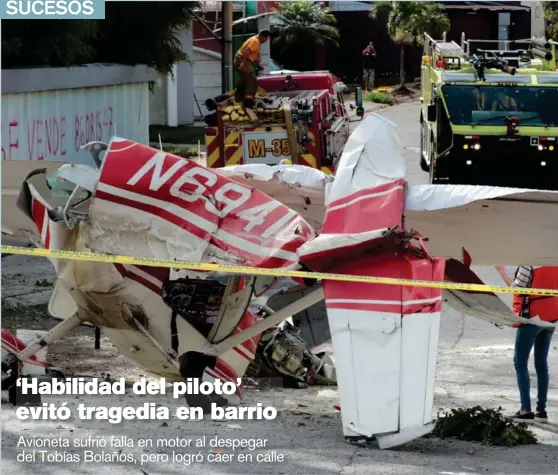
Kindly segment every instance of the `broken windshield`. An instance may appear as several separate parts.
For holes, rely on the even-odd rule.
[[[451,123],[455,125],[476,125],[499,126],[506,125],[505,117],[516,116],[524,126],[558,126],[558,88],[554,87],[496,86],[446,85],[441,88],[447,105]]]

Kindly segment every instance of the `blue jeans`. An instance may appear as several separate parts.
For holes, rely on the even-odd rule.
[[[546,409],[549,381],[549,377],[547,360],[551,342],[554,332],[554,328],[545,328],[534,325],[522,325],[517,331],[515,346],[514,364],[516,372],[521,402],[521,410],[531,413],[530,382],[528,366],[529,356],[534,346],[534,361],[537,378],[537,387],[538,391],[537,406],[537,411],[545,411]]]

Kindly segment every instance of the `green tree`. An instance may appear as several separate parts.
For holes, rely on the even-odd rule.
[[[558,40],[558,3],[551,1],[543,1],[541,3],[543,8],[544,18],[545,19],[547,36],[552,39]]]
[[[95,51],[91,43],[97,34],[99,22],[94,20],[29,20],[11,20],[2,22],[2,69],[41,66],[64,67],[88,62],[93,58]]]
[[[65,67],[95,62],[116,63],[132,65],[144,64],[154,68],[162,73],[169,73],[175,63],[187,60],[180,41],[180,31],[190,26],[193,10],[200,5],[196,2],[151,2],[106,2],[105,20],[45,20],[39,21],[13,20],[2,22],[2,68],[14,68],[38,66]]]
[[[177,2],[144,1],[134,2],[132,7],[129,2],[106,2],[107,15],[105,20],[101,22],[95,46],[97,54],[96,61],[110,62],[124,64],[144,64],[150,66],[163,73],[170,73],[174,64],[178,62],[187,60],[180,39],[180,32],[190,27],[193,9],[200,7],[197,2]]]
[[[277,13],[276,19],[278,24],[274,41],[283,46],[283,51],[290,48],[302,48],[312,45],[323,45],[328,41],[338,47],[340,38],[339,31],[334,25],[336,25],[336,19],[329,9],[320,2],[312,2],[301,0],[294,0],[292,1],[282,1],[276,9]]]
[[[444,31],[449,31],[450,22],[442,6],[437,3],[422,1],[378,1],[373,5],[370,15],[374,19],[381,15],[387,15],[387,24],[388,32],[393,41],[400,45],[400,82],[399,91],[409,92],[405,86],[405,45],[423,44],[425,33],[435,36],[440,35]]]

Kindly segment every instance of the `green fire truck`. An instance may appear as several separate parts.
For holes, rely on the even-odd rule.
[[[421,129],[420,164],[422,170],[429,173],[431,184],[489,185],[548,190],[558,190],[558,74],[556,63],[556,42],[535,38],[503,43],[504,49],[474,49],[474,43],[486,42],[482,40],[468,40],[462,35],[461,46],[455,42],[437,41],[425,34],[421,73],[422,90],[420,120]]]

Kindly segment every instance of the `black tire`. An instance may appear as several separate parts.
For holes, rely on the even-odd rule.
[[[460,173],[456,170],[452,170],[442,169],[442,175],[440,172],[433,169],[430,174],[430,184],[445,185],[451,185],[464,184]],[[457,177],[461,177],[459,180]]]
[[[423,118],[421,114],[421,117],[420,122],[421,126],[420,147],[419,151],[420,159],[420,166],[421,170],[425,172],[429,172],[430,168],[425,159],[423,153],[424,147],[423,130],[422,132],[423,122]]]
[[[435,167],[434,163],[431,163],[431,166],[429,170],[429,184],[436,184],[437,182],[434,175],[435,175]]]

